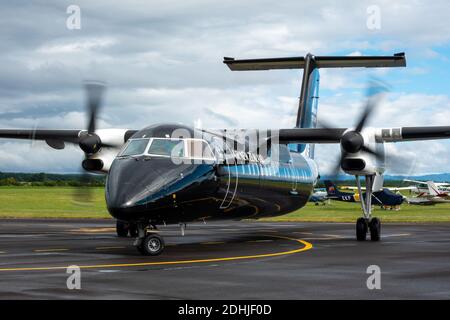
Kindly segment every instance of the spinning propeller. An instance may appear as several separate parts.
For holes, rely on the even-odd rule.
[[[101,106],[103,95],[106,88],[105,83],[91,81],[90,82],[86,82],[84,86],[86,91],[86,109],[88,113],[88,123],[87,130],[80,133],[78,144],[85,154],[85,159],[82,164],[81,176],[79,181],[80,183],[73,195],[75,203],[88,203],[92,201],[93,197],[91,185],[93,181],[92,174],[88,173],[89,168],[87,167],[86,162],[90,155],[97,153],[103,147],[119,147],[112,145],[103,143],[100,138],[95,132],[97,125],[97,119],[99,110]]]
[[[348,130],[342,135],[340,139],[341,155],[332,173],[333,178],[337,177],[342,166],[348,155],[362,151],[371,154],[381,161],[384,157],[384,155],[372,149],[365,145],[364,137],[361,133],[381,100],[382,96],[388,89],[381,82],[371,81],[369,84],[367,94],[367,101],[364,110],[359,119],[354,129]],[[331,134],[334,134],[334,130],[332,126],[320,122],[322,127]]]

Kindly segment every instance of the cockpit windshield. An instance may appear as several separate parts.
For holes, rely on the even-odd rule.
[[[150,139],[133,139],[128,142],[128,143],[123,150],[119,155],[120,156],[130,156],[143,154],[145,150]]]
[[[205,160],[215,161],[215,157],[213,152],[209,143],[202,139],[192,139],[184,138],[186,139],[160,138],[138,138],[136,139],[130,139],[118,156],[122,157],[142,155],[146,155],[154,157],[168,157],[181,158]]]
[[[148,154],[152,155],[180,157],[184,157],[185,153],[184,152],[184,141],[178,139],[174,140],[170,139],[153,139],[153,140],[148,151]]]

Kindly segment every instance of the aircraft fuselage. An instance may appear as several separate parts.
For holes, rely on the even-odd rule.
[[[112,216],[120,220],[129,221],[145,220],[154,224],[171,223],[182,223],[200,220],[251,219],[281,215],[291,212],[304,206],[313,192],[317,177],[317,170],[314,162],[299,153],[291,152],[286,153],[287,147],[283,156],[276,162],[259,160],[240,163],[227,163],[209,162],[193,163],[189,161],[185,163],[175,163],[171,157],[154,156],[148,153],[133,156],[117,157],[112,164],[106,183],[106,200],[108,209]],[[146,137],[157,138],[166,137],[175,127],[167,125],[147,128],[133,135],[132,140]],[[216,137],[207,137],[210,143]]]

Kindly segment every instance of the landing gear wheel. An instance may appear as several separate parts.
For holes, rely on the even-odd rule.
[[[362,218],[359,218],[356,223],[356,237],[358,241],[365,241],[368,229],[366,219]]]
[[[127,223],[117,220],[116,225],[116,230],[118,237],[127,237],[128,235],[129,230],[129,226]]]
[[[134,237],[133,238],[138,236],[138,229],[136,225],[137,224],[134,224],[130,223],[129,226],[129,233],[130,237]]]
[[[140,253],[144,255],[151,256],[155,256],[161,254],[164,249],[164,241],[162,237],[157,234],[153,233],[151,233],[145,236],[145,237],[137,248]]]
[[[371,239],[371,241],[378,241],[380,240],[381,230],[381,223],[379,219],[375,217],[371,219],[371,220],[369,223],[369,227]]]

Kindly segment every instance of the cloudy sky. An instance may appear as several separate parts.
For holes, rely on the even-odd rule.
[[[316,55],[388,55],[398,52],[406,52],[408,67],[389,69],[321,70],[321,84],[319,118],[338,127],[351,126],[362,110],[366,81],[374,75],[390,84],[390,91],[370,123],[375,126],[450,125],[450,7],[447,1],[364,1],[207,1],[202,0],[120,1],[58,1],[17,1],[0,3],[0,128],[86,128],[82,81],[90,78],[108,82],[108,89],[99,124],[104,128],[116,127],[138,129],[156,122],[179,122],[192,125],[200,119],[204,127],[219,128],[288,128],[294,126],[301,74],[301,70],[284,70],[260,72],[230,72],[222,62],[223,55],[245,58],[299,56],[310,52]],[[41,142],[1,141],[0,146],[0,171],[23,171],[74,172],[78,169],[82,155],[75,147],[69,147],[62,151],[53,150]],[[389,145],[390,173],[414,174],[440,172],[450,172],[450,142],[435,141]],[[338,146],[318,146],[316,156],[323,173],[332,166],[337,156]],[[67,29],[68,5],[78,5],[81,11],[81,29]],[[374,4],[380,13],[379,28],[374,28],[372,10]]]

